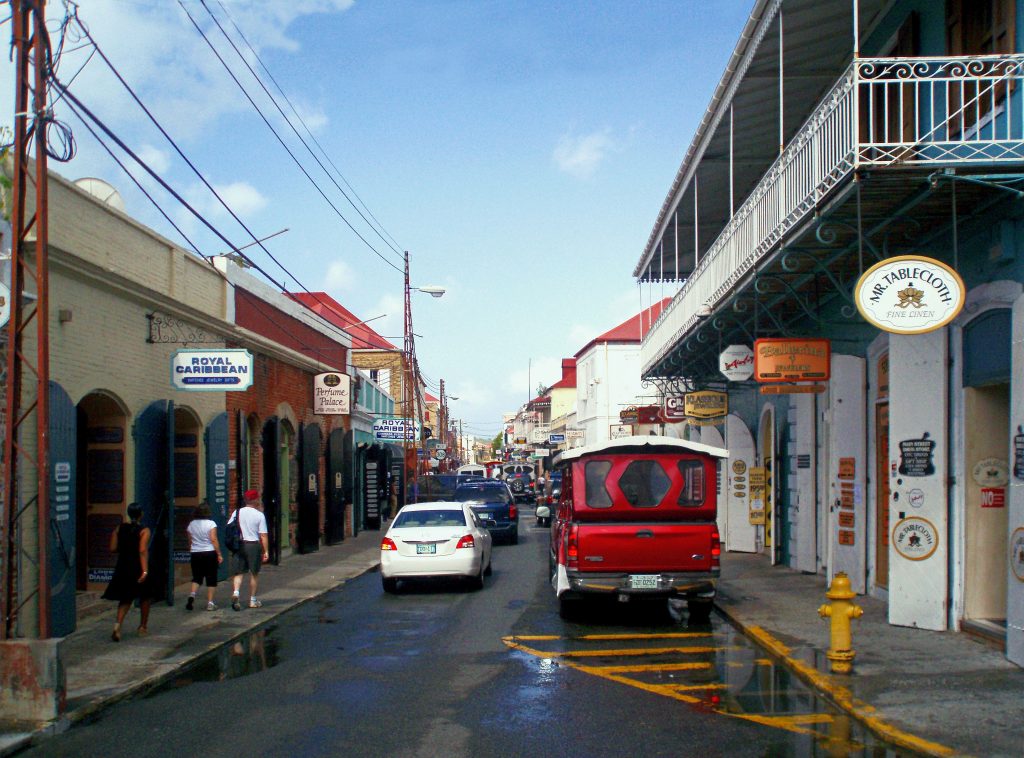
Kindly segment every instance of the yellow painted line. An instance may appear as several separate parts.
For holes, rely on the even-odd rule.
[[[821,672],[791,655],[791,649],[762,628],[757,626],[745,627],[745,631],[767,649],[782,659],[806,682],[826,693],[834,703],[860,721],[882,738],[897,745],[931,756],[948,756],[956,754],[954,750],[946,746],[924,739],[903,731],[874,715],[875,710],[872,706],[856,699],[848,689],[834,682],[831,676]]]
[[[560,657],[573,658],[600,657],[613,657],[646,656],[675,653],[680,654],[705,654],[715,652],[724,648],[707,646],[696,646],[692,647],[630,648],[598,650],[570,651],[552,654]]]
[[[564,639],[557,635],[517,635],[512,639],[532,641],[550,641]]]
[[[783,716],[772,716],[753,714],[733,713],[729,713],[730,716],[770,727],[800,734],[805,734],[819,736],[824,736],[819,732],[812,728],[806,728],[799,723],[792,721],[793,717]]]
[[[690,633],[674,633],[652,634],[620,634],[588,635],[572,638],[574,640],[597,641],[622,640],[668,639],[683,639],[704,638],[713,636],[710,632],[694,632]]]
[[[722,683],[709,683],[707,684],[693,684],[689,685],[681,684],[676,684],[666,685],[677,691],[692,691],[715,690],[721,690],[728,689],[729,685]]]
[[[648,664],[626,665],[617,665],[593,667],[609,673],[630,673],[691,670],[708,670],[714,665],[710,662],[687,662],[684,663]]]

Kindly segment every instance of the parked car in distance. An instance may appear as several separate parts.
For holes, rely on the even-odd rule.
[[[627,601],[635,597],[681,597],[687,600],[691,620],[705,620],[712,608],[720,566],[721,541],[716,523],[717,509],[716,474],[719,460],[728,456],[728,450],[672,438],[633,436],[565,451],[557,456],[553,465],[562,471],[562,491],[551,532],[549,556],[552,582],[562,616],[571,616],[574,603],[581,599],[601,595]]]
[[[417,477],[416,482],[416,489],[415,502],[420,503],[443,501],[452,501],[457,482],[457,476],[453,474],[439,475],[430,474]],[[410,503],[413,497],[410,495]]]
[[[450,502],[435,502],[424,504],[409,504],[400,509],[381,542],[381,557],[380,570],[384,592],[397,593],[399,580],[410,580],[443,577],[464,578],[475,590],[483,587],[485,575],[491,575],[492,538],[488,530],[489,522],[482,520],[466,503]]]
[[[468,504],[486,523],[495,541],[503,541],[509,544],[518,544],[518,508],[508,487],[504,482],[489,480],[460,485],[455,491],[454,500]]]
[[[532,464],[520,462],[503,464],[501,468],[501,477],[508,485],[516,502],[532,500],[535,496],[534,489],[534,468]]]

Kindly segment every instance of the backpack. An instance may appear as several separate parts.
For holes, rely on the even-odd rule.
[[[242,535],[239,520],[239,516],[238,511],[236,511],[234,520],[227,523],[225,529],[225,545],[230,552],[237,553],[241,549],[242,541]]]

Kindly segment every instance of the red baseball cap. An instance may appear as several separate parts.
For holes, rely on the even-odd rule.
[[[249,489],[244,492],[244,498],[246,501],[255,500],[259,500],[259,494],[257,490],[253,489]]]

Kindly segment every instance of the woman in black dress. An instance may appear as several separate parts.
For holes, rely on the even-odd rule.
[[[102,598],[118,601],[117,620],[110,638],[117,643],[121,638],[121,626],[134,600],[139,599],[142,618],[138,630],[140,637],[148,634],[147,626],[152,598],[148,569],[150,529],[141,525],[142,507],[136,503],[131,503],[126,510],[130,522],[121,524],[111,537],[110,550],[118,554],[113,576]]]

